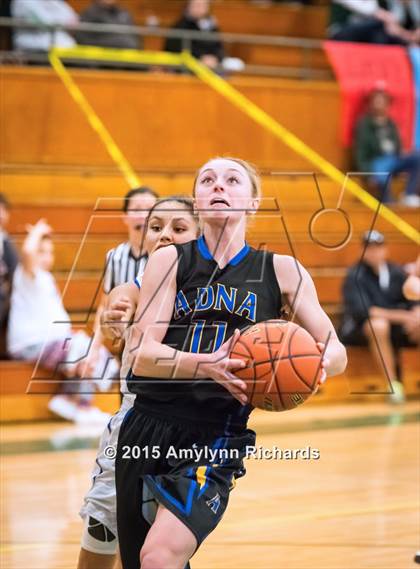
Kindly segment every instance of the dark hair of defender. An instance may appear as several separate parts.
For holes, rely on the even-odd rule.
[[[191,215],[198,224],[198,218],[196,213],[194,209],[194,203],[192,199],[186,196],[178,195],[170,196],[161,199],[156,202],[149,211],[148,216],[146,220],[146,225],[148,224],[152,214],[157,206],[159,206],[163,203],[168,202],[176,202],[181,204],[185,206],[185,208]]]

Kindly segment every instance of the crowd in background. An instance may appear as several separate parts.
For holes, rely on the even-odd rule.
[[[129,33],[71,31],[79,23],[113,24],[130,26],[135,24],[133,15],[116,0],[94,0],[78,15],[65,0],[10,0],[8,9],[3,8],[2,15],[9,15],[23,20],[51,25],[55,24],[69,27],[70,31],[59,30],[52,36],[49,32],[30,29],[19,29],[14,32],[13,45],[15,49],[47,51],[51,45],[69,47],[77,44],[119,48],[141,48],[141,41],[138,35]],[[396,44],[407,45],[420,43],[420,4],[415,0],[332,0],[329,4],[329,23],[326,32],[327,37],[334,40],[380,44]],[[220,32],[217,21],[212,13],[210,0],[188,0],[185,4],[185,9],[173,25],[173,29],[209,32]],[[197,41],[192,43],[192,52],[214,66],[213,57],[219,62],[224,58],[224,47],[220,41]],[[165,46],[168,51],[179,52],[182,48],[182,42],[176,39],[168,39]],[[304,0],[299,2],[279,0],[283,4],[298,4],[307,5],[312,3]],[[159,24],[159,17],[155,16],[155,24]]]

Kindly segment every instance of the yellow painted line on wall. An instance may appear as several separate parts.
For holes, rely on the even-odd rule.
[[[346,187],[350,192],[375,213],[378,209],[379,203],[376,199],[353,180],[347,177],[343,173],[274,119],[227,82],[210,70],[187,52],[183,52],[182,57],[185,65],[203,81],[241,110],[252,119],[274,135],[298,154],[314,165],[331,179]],[[390,223],[408,238],[420,245],[420,233],[413,227],[387,207],[381,204],[379,211],[379,215]]]
[[[111,135],[79,88],[65,68],[56,52],[62,50],[51,50],[49,54],[49,59],[53,68],[65,86],[71,96],[83,112],[92,128],[96,132],[103,143],[107,151],[121,172],[129,187],[133,188],[140,185],[140,180],[112,137]]]

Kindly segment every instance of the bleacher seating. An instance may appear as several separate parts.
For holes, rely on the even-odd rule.
[[[47,405],[48,401],[57,388],[57,384],[47,380],[36,380],[31,382],[35,366],[23,362],[11,361],[0,361],[0,422],[46,420],[55,419],[54,415],[48,410]],[[103,411],[113,413],[118,408],[120,395],[114,390],[103,394],[95,394],[94,404],[100,407]]]
[[[359,259],[359,235],[371,225],[374,214],[347,193],[341,205],[349,214],[353,232],[350,242],[341,248],[325,248],[314,243],[307,230],[311,217],[321,206],[309,164],[195,78],[159,73],[149,74],[71,69],[71,73],[133,166],[141,175],[141,182],[154,187],[161,195],[190,194],[195,167],[211,156],[222,154],[237,155],[255,162],[263,171],[264,197],[278,202],[280,212],[262,212],[249,225],[250,243],[255,246],[262,244],[281,253],[292,253],[283,222],[289,231],[294,254],[312,274],[321,301],[336,323],[340,308],[340,290],[346,267]],[[55,230],[56,258],[55,275],[62,290],[66,287],[63,300],[74,321],[83,322],[98,300],[105,252],[126,237],[119,211],[127,186],[85,118],[54,73],[46,68],[5,67],[0,71],[2,84],[1,108],[6,117],[0,153],[2,189],[13,205],[9,230],[20,245],[27,224],[45,216]],[[349,154],[338,145],[339,92],[335,83],[247,78],[234,78],[231,83],[337,167],[346,170]],[[51,417],[46,409],[47,394],[24,395],[33,367],[17,362],[1,362],[1,420],[43,419]],[[315,399],[314,403],[354,397],[365,398],[385,390],[382,370],[372,373],[372,360],[365,349],[350,349],[349,368],[343,377],[329,380]],[[387,233],[391,259],[402,263],[413,261],[418,247],[379,217],[375,227]],[[240,1],[248,17],[249,29],[224,27],[230,3],[215,2],[215,12],[224,30],[257,33],[265,13],[262,8]],[[330,212],[321,217],[315,228],[317,237],[330,244],[341,241],[346,225],[340,213]],[[420,393],[416,354],[410,350],[403,353],[407,394]],[[320,175],[319,184],[326,207],[335,208],[342,188]],[[309,14],[325,14],[325,10],[275,7],[279,14],[290,14],[289,24],[296,15],[305,20]],[[166,11],[161,24],[168,24],[178,2],[154,2]],[[406,221],[418,227],[418,212],[402,208],[398,211]],[[118,395],[101,396],[101,407],[110,410],[117,404]],[[151,10],[152,0],[138,2],[137,23],[142,23],[139,15]],[[261,62],[274,63],[276,55],[266,50],[260,52]],[[283,27],[269,27],[270,33],[284,34],[287,26]],[[71,0],[79,10],[87,1]],[[87,235],[81,248],[81,237]],[[297,57],[297,51],[287,57]],[[295,35],[291,24],[290,35]]]
[[[246,0],[214,0],[212,12],[218,21],[221,31],[227,33],[290,38],[299,38],[299,45],[254,44],[239,42],[225,42],[226,55],[240,58],[248,65],[251,72],[255,73],[255,65],[261,66],[258,73],[269,76],[275,74],[288,77],[333,79],[331,69],[320,42],[305,46],[302,40],[320,40],[324,38],[328,17],[328,9],[320,0],[320,5],[308,6],[277,4],[266,5],[253,3]],[[119,3],[132,14],[135,24],[139,26],[148,27],[148,33],[143,40],[143,48],[147,50],[164,50],[164,38],[154,35],[154,27],[149,21],[157,22],[160,28],[170,28],[179,18],[185,6],[184,0],[136,0],[123,0]],[[90,4],[90,0],[68,0],[76,12],[80,13]]]

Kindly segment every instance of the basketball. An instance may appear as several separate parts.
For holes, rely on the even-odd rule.
[[[255,407],[270,411],[284,411],[292,409],[303,403],[316,391],[322,371],[321,366],[321,354],[314,339],[305,329],[294,323],[282,320],[269,320],[255,325],[243,332],[233,347],[231,353],[231,357],[241,359],[246,362],[246,367],[235,372],[235,375],[246,382],[249,403]]]

